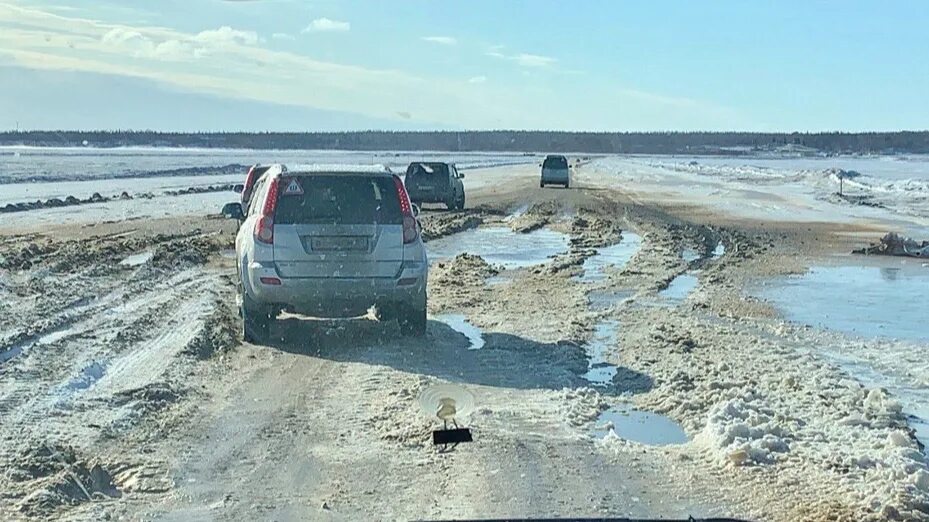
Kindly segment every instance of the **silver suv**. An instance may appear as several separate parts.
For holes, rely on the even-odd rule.
[[[364,315],[373,304],[382,320],[397,320],[403,335],[423,336],[426,329],[426,292],[428,263],[414,207],[400,178],[381,166],[319,166],[288,171],[284,165],[272,165],[256,182],[244,216],[240,203],[229,203],[223,209],[224,215],[242,220],[236,239],[236,258],[241,315],[245,340],[261,342],[267,338],[271,324],[281,310],[321,317],[354,317]]]
[[[570,168],[567,160],[564,156],[558,155],[548,155],[541,165],[542,169],[540,183],[540,188],[550,184],[562,184],[565,188],[569,188],[570,182]]]

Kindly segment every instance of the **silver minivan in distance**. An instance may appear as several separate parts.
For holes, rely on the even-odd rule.
[[[563,185],[565,189],[570,187],[570,168],[567,159],[561,155],[548,155],[543,162],[541,172],[540,187],[544,187],[551,184]]]
[[[270,327],[279,312],[285,311],[326,318],[362,316],[374,305],[380,320],[396,320],[403,335],[420,336],[425,335],[428,262],[417,219],[418,210],[412,205],[402,180],[382,166],[315,166],[289,171],[284,165],[272,165],[255,183],[245,216],[240,203],[228,203],[222,214],[242,220],[236,238],[237,286],[245,340],[256,342],[267,340]]]

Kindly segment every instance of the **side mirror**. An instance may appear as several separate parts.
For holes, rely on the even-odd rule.
[[[221,213],[224,217],[232,219],[242,220],[244,217],[244,213],[242,208],[241,203],[235,202],[231,202],[233,203],[228,203],[223,206]]]
[[[414,218],[418,218],[421,212],[421,210],[419,206],[415,204],[411,205]]]
[[[465,178],[465,175],[463,173],[459,173],[459,178],[461,179]]]
[[[236,184],[232,186],[232,191],[240,194],[244,192],[244,185],[242,184]]]

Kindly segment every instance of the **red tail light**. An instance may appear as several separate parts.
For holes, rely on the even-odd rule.
[[[276,209],[279,194],[280,178],[275,176],[270,183],[262,212],[259,218],[256,222],[254,236],[257,241],[268,244],[273,244],[274,213]]]
[[[398,176],[394,175],[394,182],[397,192],[403,217],[403,241],[405,245],[413,242],[417,239],[419,233],[418,224],[413,214],[412,205],[402,180]]]
[[[257,174],[255,166],[251,166],[248,170],[242,193],[243,202],[247,202],[250,195],[253,187],[256,180]]]

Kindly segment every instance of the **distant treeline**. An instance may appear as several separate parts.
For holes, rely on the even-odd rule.
[[[129,146],[282,149],[328,149],[374,151],[428,150],[437,151],[558,152],[674,154],[732,154],[771,151],[836,154],[845,153],[929,153],[929,131],[843,133],[655,132],[605,132],[501,131],[437,131],[277,132],[178,133],[145,131],[33,131],[0,133],[0,145],[121,147]]]

